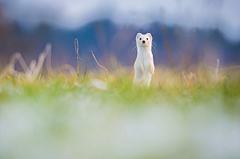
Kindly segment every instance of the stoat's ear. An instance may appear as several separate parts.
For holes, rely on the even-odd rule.
[[[136,35],[136,39],[137,39],[143,34],[139,33]]]
[[[151,33],[147,33],[146,35],[152,40],[152,36]]]

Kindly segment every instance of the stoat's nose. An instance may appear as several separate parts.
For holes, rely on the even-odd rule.
[[[145,43],[144,39],[142,42]]]

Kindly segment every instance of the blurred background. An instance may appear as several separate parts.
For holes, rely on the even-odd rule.
[[[240,63],[240,0],[101,0],[0,0],[0,159],[64,159],[68,158],[75,159],[117,158],[132,159],[149,158],[236,159],[240,158]],[[123,74],[125,70],[133,71],[133,65],[137,54],[135,41],[135,37],[138,32],[152,34],[154,43],[153,51],[156,70],[149,90],[132,90],[132,74]],[[86,83],[76,78],[67,78],[64,74],[45,76],[37,75],[41,68],[46,69],[47,65],[55,68],[66,63],[77,69],[77,58],[73,42],[76,37],[79,41],[79,53],[81,58],[80,69],[82,76],[90,52],[93,51],[99,63],[108,69],[109,73],[107,85],[103,80],[106,73],[97,74],[93,71],[106,71],[98,66],[91,56],[87,74],[101,75],[100,80],[92,78]],[[23,70],[18,62],[15,69],[23,73],[23,76],[9,76],[15,65],[15,60],[9,69],[4,69],[9,63],[9,59],[16,52],[20,52],[30,69]],[[36,69],[36,61],[48,43],[52,43],[52,51],[45,63]],[[202,69],[202,65],[212,67],[215,72],[208,72]],[[230,75],[228,71],[229,67],[238,70]],[[216,69],[218,58],[220,67],[223,71]],[[47,63],[50,56],[52,63]]]
[[[0,0],[0,71],[8,64],[11,55],[15,52],[20,52],[28,65],[32,59],[37,59],[47,43],[52,43],[52,63],[54,67],[63,64],[70,64],[76,69],[76,54],[74,48],[74,39],[79,38],[79,52],[82,59],[80,67],[84,67],[90,52],[93,51],[100,63],[106,66],[110,71],[122,66],[132,66],[136,57],[135,37],[137,32],[146,33],[151,32],[155,44],[153,48],[155,64],[165,65],[171,67],[177,67],[181,70],[188,70],[192,64],[196,65],[201,62],[205,62],[209,65],[215,67],[219,57],[220,61],[220,67],[232,66],[240,64],[240,0],[234,0],[158,0],[138,1],[118,0],[114,1],[110,0],[90,0],[88,1],[77,0]],[[96,63],[91,58],[89,68],[96,68]]]

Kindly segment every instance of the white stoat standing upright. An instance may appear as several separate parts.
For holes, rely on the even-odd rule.
[[[150,33],[148,33],[144,35],[140,33],[138,33],[136,37],[137,52],[137,56],[136,60],[134,64],[134,69],[135,73],[133,82],[133,86],[144,86],[149,87],[150,85],[151,79],[155,69],[154,64],[152,50],[152,37]]]

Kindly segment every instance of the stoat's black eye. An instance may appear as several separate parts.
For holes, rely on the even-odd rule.
[[[143,38],[138,39],[141,40]]]
[[[148,40],[148,38],[145,39]]]

